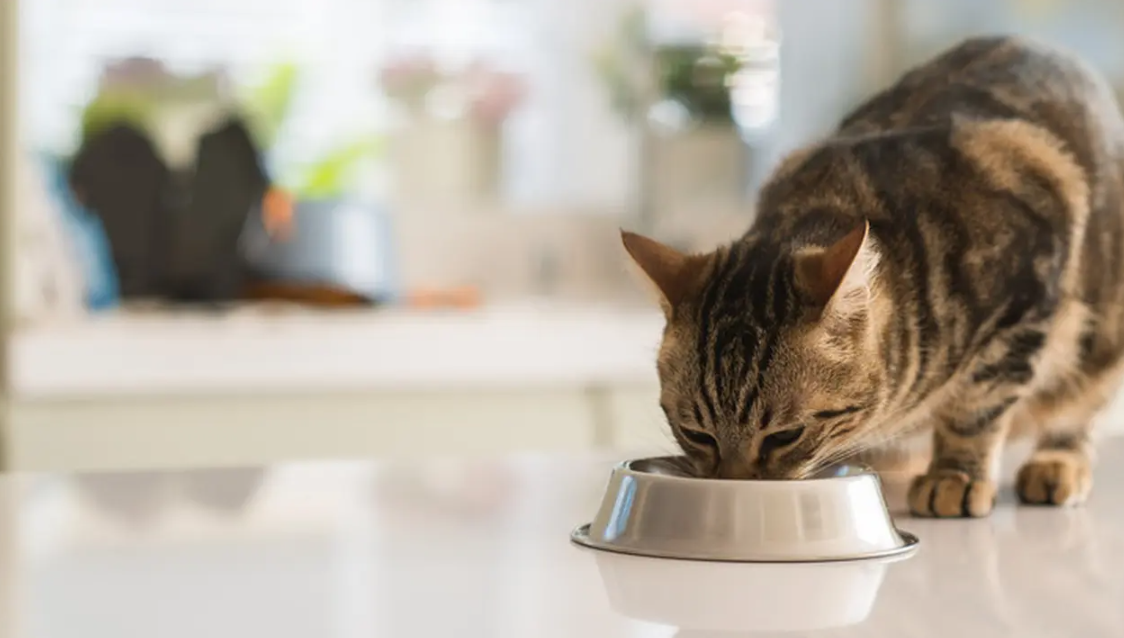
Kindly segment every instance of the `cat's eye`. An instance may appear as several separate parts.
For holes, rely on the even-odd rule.
[[[681,428],[680,431],[683,437],[690,443],[696,446],[704,448],[717,448],[717,443],[714,437],[708,433],[687,428]]]
[[[844,408],[833,410],[824,410],[814,413],[813,417],[820,420],[828,420],[858,412],[863,409],[861,406],[848,406]]]
[[[764,438],[761,448],[761,455],[764,456],[775,450],[792,445],[800,439],[805,431],[804,426],[792,429],[778,432],[769,435]]]

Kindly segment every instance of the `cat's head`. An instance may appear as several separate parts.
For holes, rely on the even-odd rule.
[[[878,249],[866,222],[861,222],[824,245],[783,245],[750,236],[708,254],[685,254],[645,237],[626,232],[622,235],[625,248],[656,289],[667,320],[658,360],[662,406],[675,438],[701,475],[728,478],[800,478],[838,460],[869,440],[871,423],[885,401],[885,373],[877,334],[891,308],[880,294]]]

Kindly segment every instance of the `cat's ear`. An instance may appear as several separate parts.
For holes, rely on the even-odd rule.
[[[869,222],[865,221],[830,247],[813,249],[799,253],[796,257],[796,275],[798,284],[814,304],[830,313],[847,315],[865,309],[871,298],[871,287],[879,257],[870,234]]]
[[[623,245],[635,264],[644,274],[660,295],[662,304],[666,311],[680,304],[701,285],[707,259],[703,256],[686,254],[652,239],[630,232],[621,230],[621,236]]]

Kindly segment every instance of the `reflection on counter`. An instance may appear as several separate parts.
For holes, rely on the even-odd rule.
[[[943,636],[969,625],[981,635],[1056,636],[1112,636],[1124,623],[1119,603],[1124,592],[1123,492],[1100,489],[1086,508],[1065,510],[1018,507],[1004,498],[993,517],[967,524],[928,520],[901,520],[902,525],[922,538],[922,549],[909,560],[790,565],[712,563],[651,559],[595,552],[568,544],[568,530],[592,512],[613,460],[577,455],[568,457],[521,456],[493,462],[428,461],[412,465],[348,463],[283,466],[265,470],[150,473],[109,476],[0,478],[0,607],[17,610],[14,638],[124,638],[270,635],[278,638],[368,636],[630,636],[772,635],[791,632],[812,636]],[[1121,446],[1106,449],[1104,480],[1119,478]]]
[[[239,516],[248,509],[266,474],[264,470],[257,468],[217,468],[210,470],[184,471],[172,473],[151,472],[103,473],[78,476],[73,479],[75,490],[92,509],[107,519],[121,523],[128,527],[141,528],[158,520],[163,512],[180,504],[187,504],[219,516]]]
[[[679,636],[693,635],[697,632],[735,633],[783,631],[806,632],[844,627],[860,623],[870,615],[887,570],[896,559],[879,559],[828,564],[748,564],[647,559],[601,552],[595,557],[608,600],[617,613],[636,620],[680,628]]]

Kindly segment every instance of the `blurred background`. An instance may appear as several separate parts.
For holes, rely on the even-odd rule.
[[[514,450],[672,449],[657,407],[653,358],[663,320],[626,269],[617,229],[639,230],[684,249],[704,249],[739,235],[753,220],[753,194],[780,156],[831,129],[842,113],[919,61],[971,34],[1020,31],[1073,49],[1101,69],[1124,94],[1124,4],[1110,0],[568,0],[3,0],[0,120],[7,278],[7,422],[0,444],[11,469],[131,468],[252,464],[303,458],[488,454]]]

